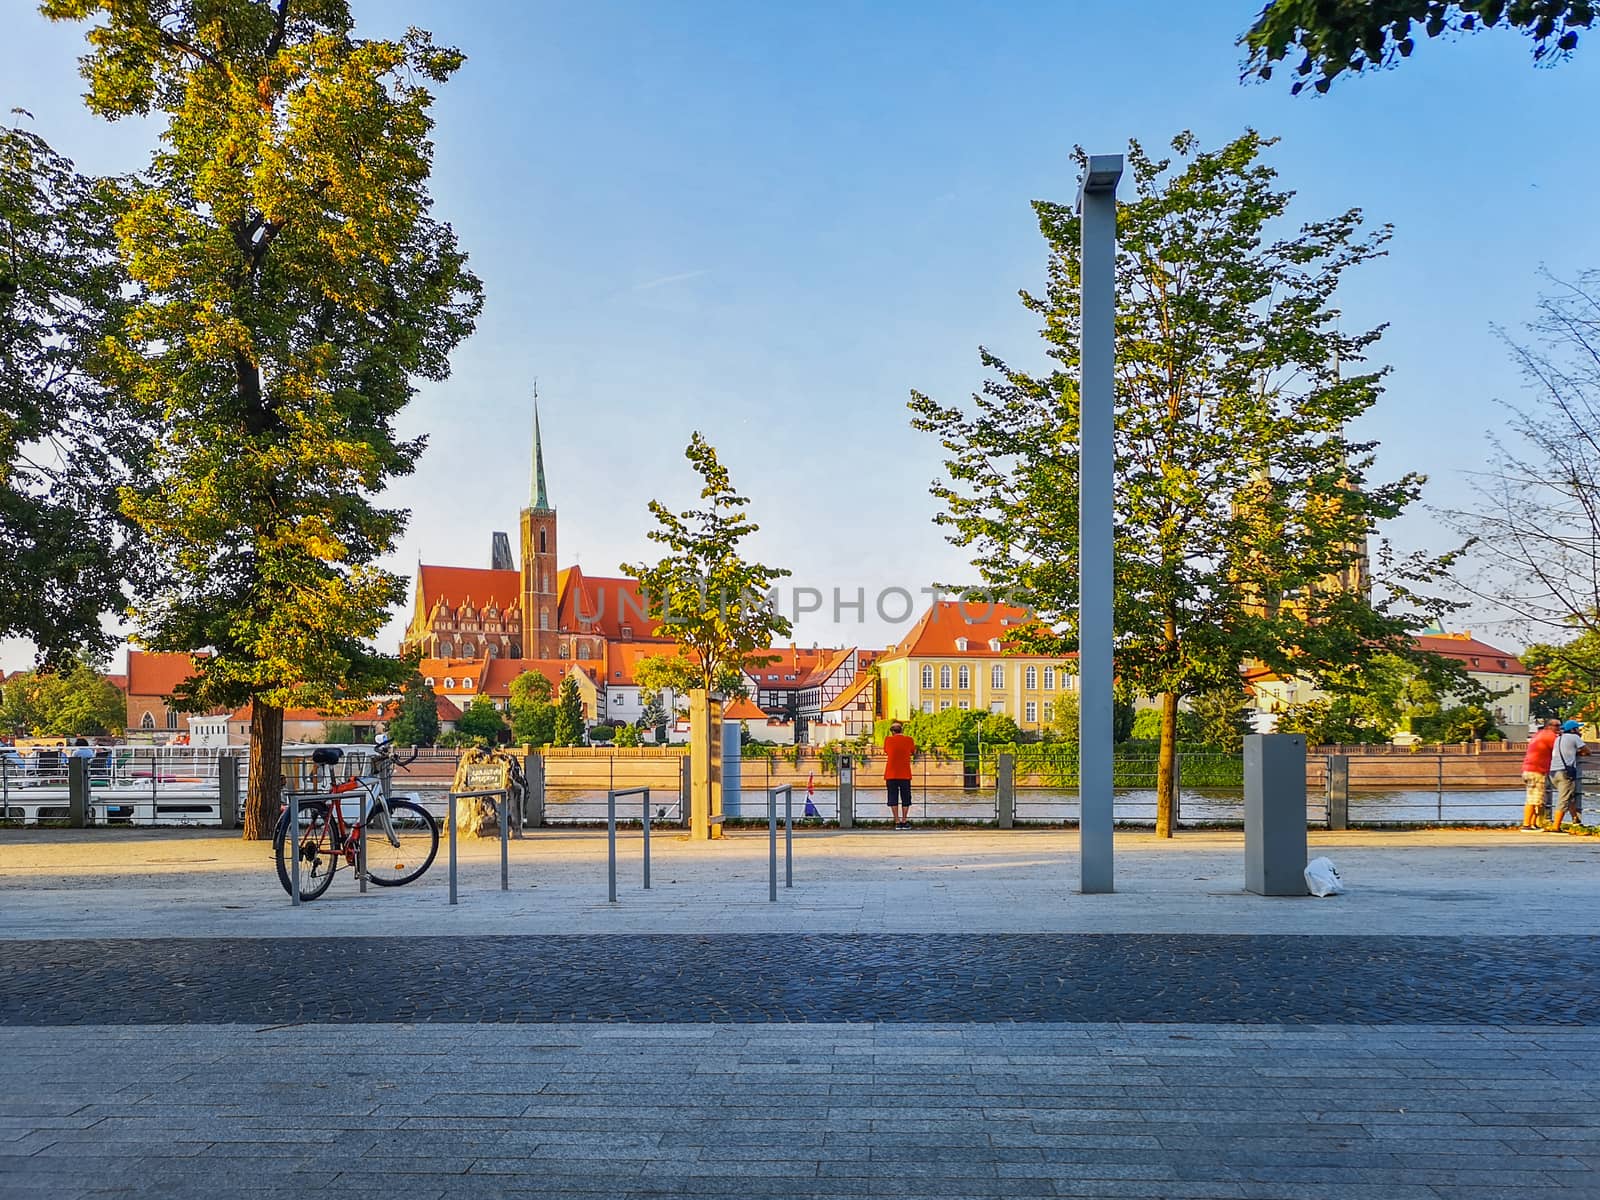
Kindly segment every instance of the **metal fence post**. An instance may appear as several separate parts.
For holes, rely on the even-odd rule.
[[[649,890],[651,886],[650,877],[650,843],[652,815],[651,810],[651,789],[647,786],[642,789],[643,795],[643,888]]]
[[[290,794],[287,799],[289,818],[289,843],[288,847],[291,864],[291,898],[293,907],[302,904],[300,892],[300,838],[299,805],[298,797]]]
[[[1442,809],[1444,762],[1444,756],[1442,752],[1437,758],[1437,821],[1442,824]]]
[[[844,754],[839,757],[839,779],[837,788],[838,808],[838,829],[845,830],[853,828],[854,808],[854,763],[852,755]]]
[[[786,788],[785,793],[785,884],[786,888],[793,888],[793,856],[792,843],[793,825],[792,802],[792,788]]]
[[[448,822],[449,862],[449,904],[454,905],[458,904],[458,874],[456,809],[457,801],[456,793],[452,791],[449,795],[447,816]]]
[[[608,790],[608,895],[610,903],[615,903],[617,899],[616,866],[616,814],[615,810],[616,792]]]
[[[690,827],[692,788],[693,782],[692,759],[690,753],[684,753],[680,760],[679,802],[680,812],[680,825],[685,828]]]
[[[1015,756],[1009,752],[1001,752],[996,759],[996,786],[997,824],[1000,829],[1013,829],[1015,820]]]
[[[501,877],[502,891],[509,891],[509,834],[511,802],[511,792],[509,788],[500,795],[499,810],[499,817],[501,852]]]
[[[777,844],[776,835],[777,831],[776,812],[776,790],[769,790],[767,794],[769,822],[769,901],[776,902],[777,897]]]
[[[366,894],[368,885],[367,868],[368,814],[360,814],[361,826],[358,836],[357,851],[357,863],[358,885],[360,894]],[[336,803],[341,802],[336,798]],[[367,794],[363,791],[363,797]]]
[[[69,828],[82,829],[86,827],[88,815],[88,764],[85,758],[74,755],[68,759],[69,821]]]

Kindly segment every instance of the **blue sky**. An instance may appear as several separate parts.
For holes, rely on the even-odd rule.
[[[1351,325],[1390,323],[1379,353],[1395,373],[1363,432],[1382,441],[1385,471],[1427,471],[1434,503],[1462,501],[1518,381],[1492,329],[1529,319],[1543,263],[1560,272],[1599,265],[1600,134],[1590,119],[1600,80],[1600,43],[1557,69],[1534,69],[1526,40],[1506,33],[1422,45],[1403,69],[1339,84],[1328,97],[1290,98],[1285,85],[1241,85],[1234,40],[1260,2],[747,4],[355,0],[360,29],[384,35],[418,24],[469,55],[437,104],[436,212],[456,226],[487,289],[486,311],[447,383],[424,387],[405,422],[432,439],[417,475],[394,486],[391,501],[415,510],[394,567],[422,560],[487,566],[491,530],[512,530],[528,492],[531,381],[539,380],[549,484],[561,517],[562,559],[597,574],[648,554],[646,501],[687,502],[693,482],[680,450],[698,427],[716,444],[763,528],[753,552],[795,572],[794,584],[853,594],[964,577],[960,558],[931,523],[939,447],[906,425],[908,388],[952,400],[980,385],[979,342],[1024,366],[1042,361],[1039,338],[1015,293],[1040,286],[1045,256],[1028,201],[1073,197],[1072,145],[1113,153],[1135,136],[1154,148],[1185,128],[1212,146],[1251,126],[1283,139],[1270,157],[1306,219],[1356,206],[1396,227],[1390,257],[1355,274],[1340,301]],[[36,18],[28,0],[6,0],[0,100],[32,111],[36,129],[89,170],[130,170],[145,161],[154,127],[135,122],[109,126],[82,112],[75,66],[82,30]],[[884,644],[904,627],[823,613],[799,622],[799,642]],[[1437,520],[1419,512],[1390,531],[1403,548],[1440,544]],[[20,666],[27,655],[12,645],[0,660]]]

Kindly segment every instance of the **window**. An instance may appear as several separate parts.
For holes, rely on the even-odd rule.
[[[435,685],[435,679],[432,677],[425,677],[425,685],[431,688]]]
[[[475,644],[469,641],[462,643],[462,657],[467,658],[471,658],[475,656]]]
[[[177,712],[169,710],[166,715],[166,726],[168,730],[176,730],[179,726],[179,716]]]
[[[542,528],[539,532],[539,553],[546,553],[546,531]]]
[[[452,641],[446,640],[440,643],[439,650],[440,657],[448,657],[452,656],[454,649],[454,645]]]
[[[949,689],[952,685],[952,674],[951,667],[947,664],[940,666],[939,676],[940,680],[939,686],[943,689]]]
[[[951,702],[948,700],[942,700],[939,705],[939,709],[941,712],[947,710],[951,707]]]
[[[462,680],[462,687],[467,690],[472,690],[475,681],[471,677],[467,677]]]
[[[969,666],[963,664],[958,669],[958,687],[964,690],[969,689],[971,685],[971,675]]]
[[[1048,723],[1054,719],[1054,703],[1046,700],[1043,704],[1043,720]]]
[[[1038,686],[1038,667],[1030,665],[1025,670],[1025,688],[1028,690],[1035,690]]]
[[[1037,704],[1033,701],[1028,701],[1025,705],[1025,720],[1029,723],[1035,723],[1037,720]]]
[[[1056,685],[1056,669],[1052,666],[1047,666],[1044,668],[1043,681],[1044,690],[1054,690]]]
[[[1497,661],[1500,669],[1504,671],[1507,667],[1507,662],[1505,658],[1499,658]]]
[[[498,654],[498,648],[492,644],[486,647],[486,653],[488,658],[495,658]]]
[[[633,629],[631,625],[622,625],[621,632],[623,640],[631,641],[633,638]]]
[[[932,701],[925,700],[921,702],[921,711],[926,714],[931,714],[933,711],[933,706]]]
[[[997,637],[989,640],[989,647],[991,651],[998,653],[1001,649],[1001,640]]]
[[[991,702],[989,709],[990,713],[1002,714],[1005,710],[1005,701],[1001,700]]]
[[[971,706],[969,700],[963,699],[958,702],[957,707],[961,710],[969,710]]]
[[[541,608],[539,615],[539,627],[541,631],[548,631],[550,627],[549,613],[548,609]]]
[[[447,688],[455,688],[455,681],[453,677],[446,677],[444,680],[444,686]]]
[[[140,727],[145,730],[155,730],[155,722],[153,716],[150,712],[146,711],[141,718]]]
[[[1004,677],[1005,671],[1004,667],[1000,665],[994,665],[991,669],[991,688],[994,690],[1002,690],[1005,686],[1005,681]]]
[[[924,665],[921,670],[921,684],[923,688],[932,689],[934,682],[934,674],[932,665]]]
[[[968,638],[962,637],[956,639],[955,644],[958,651],[963,653],[968,650]]]

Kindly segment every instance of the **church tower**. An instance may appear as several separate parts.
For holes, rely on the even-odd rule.
[[[524,657],[540,659],[557,659],[557,514],[548,499],[539,426],[537,390],[535,386],[533,476],[529,506],[521,511],[521,599]]]

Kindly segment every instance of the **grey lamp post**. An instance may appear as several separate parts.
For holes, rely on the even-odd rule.
[[[1122,155],[1091,155],[1078,199],[1081,218],[1080,345],[1080,535],[1079,662],[1080,698],[1080,890],[1085,894],[1114,892],[1113,845],[1113,654],[1114,339],[1116,238],[1116,187],[1123,169]]]

